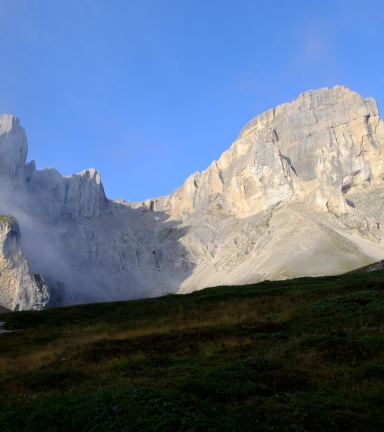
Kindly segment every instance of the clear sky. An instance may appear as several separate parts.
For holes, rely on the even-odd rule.
[[[100,171],[108,197],[137,201],[170,193],[195,171],[202,171],[232,144],[242,127],[254,116],[279,104],[291,101],[304,91],[338,84],[347,86],[365,97],[372,96],[384,107],[384,2],[380,0],[270,0],[266,1],[248,0],[0,0],[0,113],[12,113],[18,116],[27,132],[29,143],[29,160],[35,159],[39,170],[51,165],[65,176],[92,167]]]

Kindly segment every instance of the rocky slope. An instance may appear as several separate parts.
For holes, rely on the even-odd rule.
[[[108,200],[105,196],[99,173],[93,169],[65,178],[54,169],[36,170],[34,162],[26,163],[27,145],[25,133],[14,116],[0,115],[0,213],[14,215],[19,221],[22,234],[21,246],[34,273],[44,274],[50,293],[50,305],[77,302],[102,301],[159,295],[169,292],[187,292],[218,284],[235,284],[308,275],[320,275],[340,273],[384,258],[382,239],[384,180],[384,126],[373,98],[364,99],[349,89],[338,87],[306,92],[293,102],[270,110],[250,121],[230,148],[204,172],[194,174],[171,195],[136,203]]]

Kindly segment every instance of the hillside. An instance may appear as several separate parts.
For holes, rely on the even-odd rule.
[[[4,329],[19,331],[0,334],[0,423],[2,431],[203,431],[382,431],[384,426],[384,270],[369,271],[372,266],[357,272],[338,276],[295,279],[232,287],[216,287],[184,295],[169,295],[152,299],[62,307],[45,310],[0,314],[0,320],[5,322]]]

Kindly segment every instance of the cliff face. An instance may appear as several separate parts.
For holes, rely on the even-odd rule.
[[[247,217],[290,198],[297,190],[301,195],[309,182],[316,179],[322,184],[332,186],[345,192],[359,185],[372,186],[381,184],[384,173],[383,159],[384,125],[379,116],[376,102],[372,98],[364,99],[356,93],[344,87],[337,86],[330,90],[326,89],[306,92],[291,104],[283,104],[256,117],[243,128],[238,138],[227,151],[204,172],[192,175],[182,187],[169,196],[155,200],[157,209],[170,211],[173,216],[189,215],[198,210],[203,211],[215,202],[216,209],[239,218]]]
[[[381,245],[383,220],[384,172],[384,127],[373,98],[364,99],[353,91],[338,86],[333,88],[306,92],[291,104],[283,104],[251,120],[240,133],[238,138],[226,152],[205,171],[191,175],[182,186],[170,195],[137,203],[108,200],[105,196],[99,173],[91,169],[67,178],[61,176],[55,169],[36,170],[34,162],[26,163],[27,145],[25,134],[16,117],[0,115],[0,167],[0,212],[18,217],[22,232],[21,245],[33,273],[43,273],[50,290],[50,304],[123,299],[164,294],[168,292],[186,292],[218,284],[234,284],[307,275],[320,275],[340,273],[384,258],[384,249]]]
[[[27,155],[28,148],[26,135],[24,129],[20,127],[19,119],[12,115],[6,114],[1,116],[0,117],[0,177],[3,182],[7,182],[7,186],[9,187],[15,184],[15,182],[22,181],[25,167],[25,162]]]
[[[49,298],[48,289],[43,278],[39,275],[32,275],[28,267],[26,259],[19,245],[20,235],[19,227],[17,222],[14,218],[7,216],[0,216],[0,304],[5,307],[11,310],[37,310],[42,309],[48,304]]]

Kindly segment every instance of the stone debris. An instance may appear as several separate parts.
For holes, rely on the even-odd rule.
[[[384,260],[382,260],[377,263],[371,266],[367,269],[367,272],[369,272],[381,270],[384,268]]]

